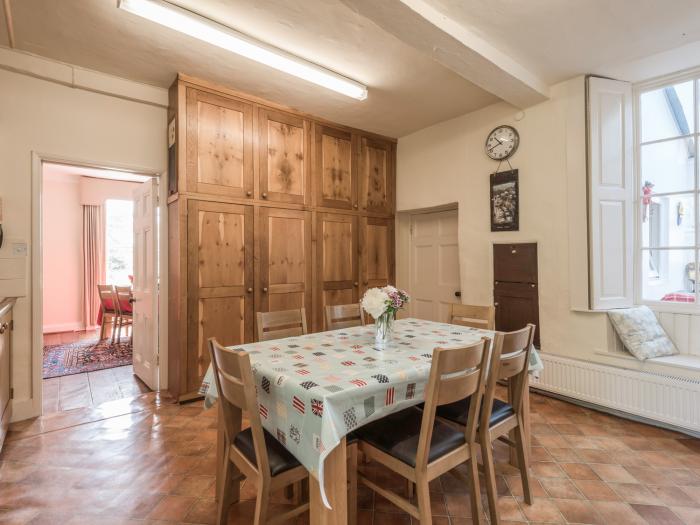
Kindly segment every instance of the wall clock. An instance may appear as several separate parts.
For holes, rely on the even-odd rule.
[[[485,145],[485,152],[491,159],[500,161],[505,160],[512,156],[517,151],[519,144],[519,135],[516,129],[511,126],[505,125],[501,125],[492,130],[487,137]]]

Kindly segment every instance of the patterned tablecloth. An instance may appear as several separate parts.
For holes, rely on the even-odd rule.
[[[472,344],[484,336],[491,337],[494,332],[416,319],[403,319],[395,322],[392,341],[383,348],[375,347],[373,325],[310,334],[302,336],[230,347],[249,352],[256,384],[261,418],[264,428],[279,440],[319,481],[323,488],[323,462],[331,450],[339,444],[343,437],[358,427],[423,401],[425,385],[428,379],[433,348],[438,347],[452,347]],[[205,406],[212,407],[218,396],[211,365],[205,376],[200,392],[205,395]],[[540,357],[534,352],[531,370],[541,369]],[[324,504],[329,505],[323,493]]]

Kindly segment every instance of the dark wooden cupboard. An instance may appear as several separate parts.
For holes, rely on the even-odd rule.
[[[496,310],[496,330],[509,331],[517,330],[529,323],[533,323],[537,327],[534,340],[535,346],[540,347],[537,248],[537,243],[514,243],[510,244],[493,244],[494,293],[494,303]]]

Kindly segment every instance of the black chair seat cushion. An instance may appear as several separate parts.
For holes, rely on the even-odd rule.
[[[272,477],[276,476],[300,465],[299,461],[274,437],[265,430],[263,430],[270,468],[270,473]],[[257,463],[252,433],[251,429],[247,428],[236,435],[234,439],[234,445],[251,463],[257,467]]]
[[[443,418],[461,425],[466,426],[469,408],[470,397],[438,407],[436,411],[436,415]],[[494,399],[492,409],[489,425],[491,428],[515,413],[511,405],[498,399]]]
[[[416,467],[416,457],[423,413],[414,407],[390,415],[360,428],[355,431],[355,435],[361,440],[413,467]],[[432,436],[428,461],[431,462],[454,450],[465,443],[464,432],[436,420]]]

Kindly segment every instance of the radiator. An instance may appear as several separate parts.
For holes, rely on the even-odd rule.
[[[531,387],[640,417],[696,433],[700,433],[700,380],[677,377],[670,375],[632,370],[541,353],[544,368],[539,377],[531,379]]]

